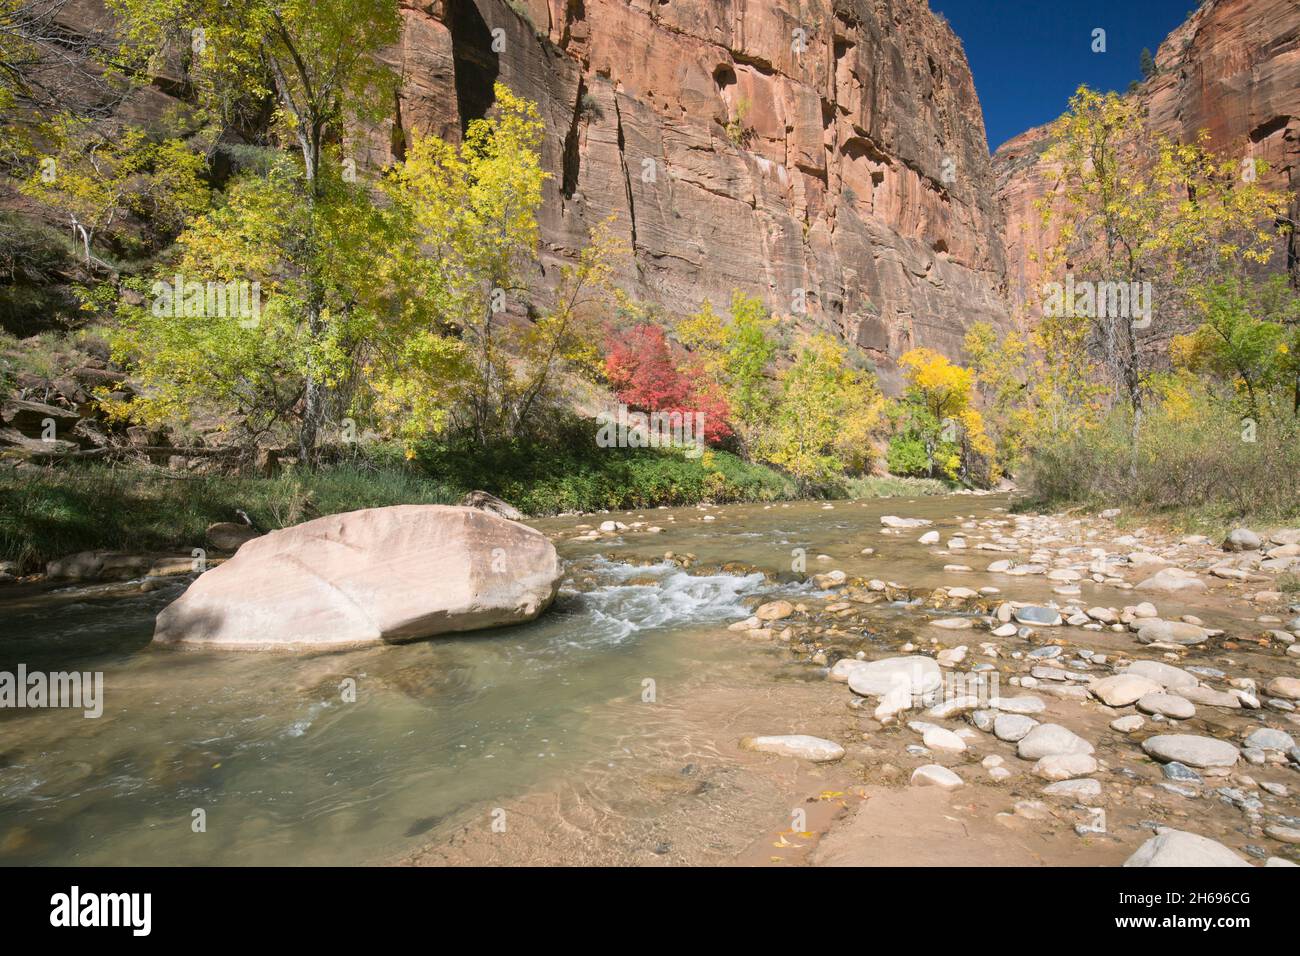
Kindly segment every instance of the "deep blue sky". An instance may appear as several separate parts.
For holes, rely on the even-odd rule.
[[[1195,0],[929,0],[932,9],[945,15],[964,46],[983,109],[990,150],[1023,131],[1054,119],[1064,111],[1068,98],[1082,82],[1099,89],[1124,91],[1132,80],[1140,79],[1140,51],[1146,46],[1154,54],[1161,41],[1200,4]],[[1106,53],[1091,52],[1093,28],[1106,29]]]

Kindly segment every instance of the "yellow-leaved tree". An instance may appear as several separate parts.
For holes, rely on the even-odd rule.
[[[929,348],[914,348],[901,355],[897,362],[908,385],[905,394],[891,405],[890,416],[894,423],[894,435],[889,445],[888,461],[891,472],[904,475],[921,475],[959,479],[978,484],[988,484],[1000,475],[995,446],[985,431],[983,417],[973,404],[976,375],[974,371],[954,364],[943,355]]]
[[[281,429],[310,430],[312,448],[322,421],[368,425],[408,442],[454,427],[483,443],[526,434],[544,412],[560,405],[560,373],[595,365],[596,301],[603,296],[618,245],[604,228],[562,273],[552,304],[537,305],[525,280],[536,255],[536,211],[541,199],[540,124],[535,105],[498,84],[495,104],[486,118],[473,122],[459,147],[432,137],[415,139],[404,158],[374,183],[342,176],[344,166],[328,151],[308,204],[302,163],[286,151],[235,178],[219,207],[196,219],[179,238],[173,258],[121,299],[114,348],[144,384],[143,395],[125,412],[150,423],[176,422],[202,415],[223,417],[250,449]],[[319,409],[307,400],[313,388],[324,403]]]
[[[118,67],[156,75],[169,60],[180,60],[203,108],[231,124],[272,102],[274,111],[271,132],[279,145],[293,148],[298,156],[298,175],[279,181],[292,187],[309,213],[296,219],[300,232],[289,255],[299,282],[292,303],[301,313],[298,325],[308,340],[301,395],[295,413],[300,460],[310,465],[316,461],[318,435],[339,398],[331,394],[339,375],[334,367],[339,311],[329,303],[330,286],[348,281],[321,271],[331,265],[330,235],[317,231],[329,224],[333,213],[314,214],[314,207],[339,197],[338,182],[352,180],[348,159],[327,146],[345,140],[347,123],[378,120],[390,106],[397,78],[376,56],[400,37],[401,19],[396,0],[351,0],[347,3],[321,3],[316,0],[107,0],[124,41]]]
[[[798,347],[794,363],[781,374],[774,413],[759,439],[758,456],[788,471],[805,489],[833,480],[845,472],[870,471],[873,455],[871,436],[879,426],[884,403],[873,376],[849,365],[845,348],[825,333],[812,334]]]
[[[66,214],[72,237],[87,265],[106,266],[96,255],[102,238],[124,217],[132,214],[149,231],[133,240],[140,248],[131,250],[132,238],[124,233],[116,238],[127,252],[148,253],[175,237],[186,224],[208,207],[210,200],[203,141],[191,143],[178,136],[154,137],[134,126],[108,130],[85,118],[64,114],[52,118],[41,132],[46,151],[20,186],[25,194]]]
[[[403,321],[388,350],[379,350],[373,367],[383,409],[401,416],[406,437],[451,425],[483,444],[529,433],[540,413],[557,408],[562,399],[556,390],[566,370],[594,370],[599,366],[597,323],[599,305],[609,293],[611,263],[623,250],[606,222],[597,227],[576,261],[563,267],[552,306],[533,310],[529,282],[538,242],[537,215],[547,174],[541,168],[540,147],[544,128],[535,105],[497,83],[494,108],[486,119],[472,121],[458,147],[432,136],[416,137],[403,162],[392,169],[382,185],[403,238],[402,276],[419,295],[403,304],[417,321]]]
[[[1037,204],[1045,226],[1056,228],[1060,239],[1044,254],[1043,308],[1047,318],[1080,327],[1083,332],[1056,334],[1057,344],[1079,345],[1121,392],[1131,414],[1134,439],[1140,431],[1150,352],[1141,342],[1152,328],[1167,336],[1190,321],[1189,289],[1228,266],[1267,262],[1278,238],[1274,223],[1285,207],[1284,196],[1261,186],[1256,162],[1210,152],[1204,132],[1191,143],[1181,143],[1152,129],[1137,98],[1097,92],[1082,85],[1071,99],[1069,110],[1051,126],[1051,144],[1043,159],[1060,169],[1056,190]]]
[[[676,329],[677,339],[696,354],[702,371],[719,384],[726,399],[743,448],[759,440],[759,436],[772,415],[774,398],[768,376],[768,368],[779,348],[772,335],[777,324],[762,300],[734,290],[727,317],[718,315],[707,299],[698,311],[680,322]]]

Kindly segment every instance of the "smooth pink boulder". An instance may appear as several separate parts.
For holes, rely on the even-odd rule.
[[[200,575],[180,597],[157,616],[154,642],[238,648],[342,646],[405,641],[528,621],[540,615],[554,599],[562,573],[555,548],[543,534],[520,523],[474,508],[431,505],[402,505],[327,516],[250,540],[228,561]]]

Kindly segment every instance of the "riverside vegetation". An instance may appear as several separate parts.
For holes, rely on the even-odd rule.
[[[1272,258],[1288,230],[1283,196],[1260,187],[1257,164],[1156,135],[1131,98],[1080,89],[1047,148],[1062,180],[1040,210],[1061,241],[1040,254],[1044,286],[1009,329],[947,316],[965,332],[961,355],[908,347],[882,369],[837,337],[742,291],[671,315],[617,287],[621,244],[603,227],[541,288],[542,125],[537,105],[502,83],[456,142],[406,132],[383,169],[351,158],[396,93],[378,54],[400,37],[401,12],[392,0],[107,0],[115,30],[92,43],[85,98],[44,95],[46,77],[0,70],[6,185],[64,231],[5,216],[0,580],[40,571],[89,586],[6,588],[6,648],[45,670],[102,666],[115,701],[91,732],[69,711],[28,712],[5,757],[0,854],[6,861],[553,863],[659,862],[1295,865],[1300,835],[1296,804],[1300,535],[1300,298]],[[461,502],[473,490],[494,493],[528,514],[537,530],[477,512],[474,523],[535,541],[547,567],[544,598],[481,620],[474,569],[498,560],[490,533],[472,543],[426,530],[466,513],[425,510],[399,556],[407,593],[394,614],[388,549],[406,514],[357,509]],[[153,643],[240,642],[275,617],[276,641],[306,652],[344,634],[299,620],[339,607],[371,646],[304,654],[175,654]],[[594,415],[609,409],[703,419],[700,444],[604,447]],[[104,118],[163,63],[183,77],[186,111],[142,129]],[[21,30],[0,32],[2,62],[49,66]],[[214,807],[212,841],[178,839],[198,798]],[[754,141],[745,100],[720,132],[738,149]],[[514,625],[472,638],[441,630],[444,616],[458,626]],[[255,542],[262,533],[339,512],[357,513]],[[508,806],[509,840],[482,824]],[[985,496],[1011,476],[1026,497]]]
[[[1063,189],[1040,212],[1059,225],[1060,244],[1041,255],[1044,279],[1151,286],[1159,337],[1106,304],[1028,302],[1019,332],[970,324],[961,360],[919,347],[897,357],[902,394],[887,399],[860,353],[745,294],[675,317],[616,288],[612,268],[627,251],[600,227],[549,294],[535,287],[543,170],[538,107],[499,83],[487,117],[470,121],[459,144],[417,134],[385,169],[357,168],[345,145],[391,102],[395,78],[373,58],[400,30],[396,3],[370,0],[345,14],[306,3],[111,0],[116,32],[89,54],[104,62],[88,101],[49,102],[22,71],[3,77],[7,182],[72,231],[67,235],[6,216],[3,365],[6,452],[3,556],[27,571],[66,547],[163,547],[193,541],[198,523],[244,510],[266,529],[361,502],[452,500],[473,487],[497,493],[530,514],[674,504],[991,486],[1012,475],[1036,504],[1131,505],[1201,524],[1295,514],[1300,417],[1300,298],[1284,278],[1265,276],[1284,221],[1284,197],[1262,187],[1237,159],[1154,134],[1131,98],[1081,89],[1052,133]],[[103,119],[102,101],[126,95],[190,20],[215,24],[186,62],[190,110],[146,130]],[[704,414],[706,454],[677,448],[596,449],[593,427],[573,410],[614,402],[642,412]],[[103,515],[139,504],[143,516],[129,525]],[[19,31],[4,42],[41,60]]]

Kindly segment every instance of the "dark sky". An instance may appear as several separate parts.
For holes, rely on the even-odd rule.
[[[929,0],[932,9],[945,15],[964,46],[983,109],[990,150],[1023,131],[1054,119],[1064,111],[1069,97],[1081,82],[1102,90],[1123,90],[1140,76],[1140,52],[1145,46],[1154,54],[1160,42],[1200,4],[1195,0]],[[1106,53],[1092,53],[1092,32],[1096,27],[1106,30]]]

